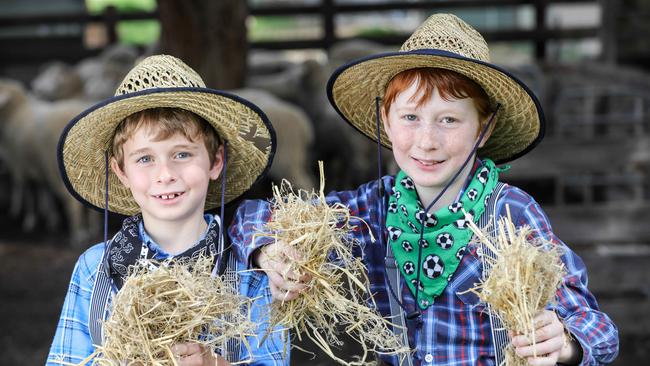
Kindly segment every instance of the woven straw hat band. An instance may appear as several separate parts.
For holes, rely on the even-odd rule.
[[[187,87],[196,87],[205,88],[205,84],[201,78],[194,70],[178,59],[174,57],[166,55],[157,55],[146,58],[127,74],[116,91],[115,96],[131,93],[147,89],[162,88]]]
[[[490,62],[489,49],[487,43],[481,34],[466,23],[456,16],[451,14],[438,14],[433,16],[427,21],[418,27],[410,37],[405,41],[400,50],[402,52],[425,49],[435,49],[448,51],[465,57],[486,62]]]

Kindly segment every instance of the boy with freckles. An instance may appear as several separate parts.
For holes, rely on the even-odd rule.
[[[371,290],[381,314],[407,327],[406,333],[394,328],[414,351],[407,365],[499,365],[504,361],[503,350],[510,343],[530,365],[592,365],[612,362],[618,353],[618,332],[610,318],[599,310],[596,300],[587,287],[587,271],[581,259],[554,234],[548,219],[538,203],[523,190],[499,181],[500,164],[520,157],[536,146],[544,135],[544,121],[541,106],[532,92],[520,81],[504,70],[490,63],[488,47],[482,36],[462,20],[450,14],[435,14],[425,21],[397,52],[375,55],[344,65],[334,72],[327,85],[330,101],[341,116],[361,133],[391,149],[400,171],[394,176],[384,176],[350,191],[330,192],[328,202],[346,204],[353,215],[364,220],[350,235],[362,243],[356,254],[362,257],[367,267]],[[536,344],[522,335],[508,333],[487,313],[475,294],[467,292],[485,275],[482,254],[473,242],[468,220],[482,226],[506,214],[507,207],[516,226],[529,225],[535,235],[563,248],[562,260],[568,271],[553,303],[535,317]],[[248,201],[241,205],[231,231],[241,259],[267,273],[272,294],[277,300],[288,301],[302,295],[307,278],[297,278],[285,270],[292,254],[286,244],[261,237],[254,237],[242,228],[255,224],[260,230],[271,215],[268,202]],[[399,365],[397,358],[380,355],[382,365]]]
[[[111,313],[111,300],[124,284],[130,266],[147,259],[172,262],[203,255],[215,258],[213,274],[224,274],[241,295],[255,299],[249,317],[260,324],[258,337],[249,339],[250,348],[235,344],[223,350],[206,349],[197,343],[179,343],[170,347],[179,366],[222,366],[237,362],[255,365],[287,365],[289,361],[284,352],[286,342],[279,332],[266,333],[264,310],[271,300],[265,276],[247,271],[236,273],[240,267],[231,255],[223,235],[223,205],[241,195],[264,174],[270,165],[274,151],[274,132],[268,119],[255,105],[234,95],[206,88],[200,76],[180,60],[171,56],[159,55],[146,58],[129,72],[113,97],[87,110],[70,122],[62,134],[58,154],[62,176],[70,192],[82,202],[94,208],[127,216],[118,232],[109,240],[105,227],[105,242],[94,245],[81,255],[75,266],[46,365],[77,364],[87,359],[103,341],[102,323]],[[222,207],[221,216],[204,212],[217,207]]]

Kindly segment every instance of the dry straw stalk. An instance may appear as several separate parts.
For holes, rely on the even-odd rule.
[[[549,304],[555,302],[555,295],[565,273],[565,268],[560,259],[561,251],[557,245],[539,238],[534,238],[529,226],[515,227],[510,216],[509,206],[507,208],[507,217],[500,217],[492,235],[487,228],[481,230],[472,222],[470,227],[482,245],[494,253],[494,257],[482,253],[490,274],[470,291],[476,292],[482,302],[487,303],[500,319],[505,327],[516,334],[526,335],[535,344],[535,327],[533,318]],[[516,356],[513,348],[510,344],[506,350],[506,365],[511,366],[527,365],[527,360]]]
[[[110,317],[103,325],[105,339],[103,344],[97,347],[97,351],[80,364],[84,365],[92,359],[94,365],[144,365],[169,366],[178,364],[171,350],[173,344],[192,342],[204,345],[206,350],[212,350],[216,347],[223,348],[229,339],[237,339],[248,347],[245,336],[252,335],[256,325],[245,315],[245,310],[250,304],[250,300],[242,297],[236,292],[232,284],[228,283],[221,277],[212,277],[213,260],[209,257],[199,257],[196,261],[188,260],[171,264],[148,262],[132,267],[131,272],[121,289],[114,298]]]
[[[263,232],[255,236],[271,237],[289,246],[291,252],[296,254],[289,258],[282,252],[268,253],[277,260],[289,262],[289,267],[285,274],[292,273],[299,277],[306,276],[310,277],[305,291],[295,300],[274,302],[271,309],[271,324],[295,329],[299,338],[303,332],[323,351],[335,361],[344,365],[366,365],[369,353],[395,354],[404,357],[410,352],[389,329],[393,325],[367,304],[374,303],[368,289],[366,269],[361,260],[353,255],[352,248],[359,243],[353,242],[349,233],[355,226],[351,224],[352,218],[348,208],[341,204],[328,205],[325,201],[323,167],[319,161],[321,178],[319,193],[303,191],[294,192],[289,182],[283,181],[280,187],[274,185],[273,213]],[[361,345],[363,352],[356,361],[346,361],[337,357],[331,346],[339,346],[343,343],[339,338],[340,328]]]

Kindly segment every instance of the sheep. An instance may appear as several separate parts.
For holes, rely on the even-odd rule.
[[[314,177],[309,166],[310,151],[314,138],[313,128],[308,116],[299,108],[278,98],[266,91],[247,88],[243,89],[231,90],[232,93],[250,101],[257,105],[269,118],[276,132],[277,147],[274,159],[269,172],[269,177],[276,181],[283,179],[289,180],[294,188],[308,190],[316,187]],[[315,168],[315,162],[312,167]]]
[[[43,100],[54,101],[63,99],[76,98],[81,97],[83,90],[83,82],[80,75],[74,68],[67,64],[59,61],[53,61],[42,66],[38,75],[31,81],[31,89],[34,94]]]
[[[93,235],[98,233],[99,215],[90,212],[80,203],[68,193],[59,174],[56,158],[56,148],[60,134],[67,123],[77,115],[90,106],[89,101],[71,100],[52,102],[41,100],[28,93],[19,82],[0,78],[0,145],[3,146],[6,162],[12,178],[13,192],[11,206],[11,211],[15,216],[22,208],[25,213],[23,228],[29,230],[34,228],[38,214],[35,209],[35,196],[24,193],[24,187],[29,183],[35,183],[38,187],[39,208],[43,210],[47,226],[52,229],[57,226],[59,221],[54,202],[44,191],[48,188],[62,204],[68,219],[68,226],[71,244],[78,246],[83,244],[88,245],[87,240]]]
[[[134,64],[138,56],[137,50],[132,47],[123,45],[116,45],[108,48],[98,56],[86,59],[73,66],[57,61],[45,64],[31,83],[32,92],[41,99],[52,101],[67,99],[84,99],[92,101],[98,101],[112,97],[119,84]]]
[[[275,70],[269,74],[258,74],[254,72],[246,82],[248,87],[266,90],[301,107],[311,119],[315,133],[314,152],[313,156],[314,160],[323,160],[325,164],[325,170],[329,189],[347,189],[377,177],[376,160],[377,144],[356,131],[343,120],[330,105],[327,99],[325,85],[333,67],[331,63],[323,63],[316,60],[307,60],[299,63],[286,63],[275,62],[279,66],[284,66],[285,69]],[[383,173],[391,173],[395,170],[391,155],[384,148],[382,156],[384,160]]]

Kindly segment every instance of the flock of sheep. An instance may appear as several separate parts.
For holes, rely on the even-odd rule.
[[[112,96],[117,86],[141,55],[134,48],[114,45],[98,56],[84,60],[75,65],[53,62],[44,66],[28,87],[15,80],[0,77],[0,164],[6,168],[11,178],[9,208],[11,216],[20,221],[24,231],[35,231],[43,223],[45,230],[56,231],[66,223],[70,245],[85,246],[92,244],[89,240],[99,235],[101,219],[98,213],[82,206],[66,190],[60,177],[56,161],[56,147],[60,133],[68,122],[78,114],[99,101]],[[331,189],[351,188],[376,176],[374,157],[376,146],[346,125],[329,105],[325,91],[326,79],[334,68],[347,60],[380,51],[379,46],[370,43],[355,41],[335,46],[332,50],[326,63],[313,60],[294,62],[275,57],[251,57],[249,64],[251,70],[245,88],[230,91],[256,103],[267,115],[276,129],[278,144],[275,158],[269,174],[272,180],[288,179],[294,187],[307,189],[316,188],[316,160],[325,160],[327,187]]]

